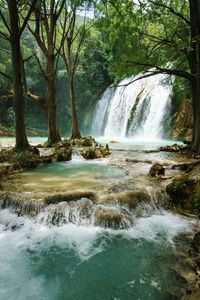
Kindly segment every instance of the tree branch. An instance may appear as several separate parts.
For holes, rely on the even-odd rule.
[[[193,80],[195,75],[185,71],[179,70],[174,69],[162,68],[153,64],[143,63],[135,61],[126,61],[126,63],[134,65],[143,66],[149,68],[153,68],[156,70],[144,71],[146,72],[150,72],[154,74],[149,76],[152,76],[158,74],[164,74],[173,75],[184,78],[191,81]],[[147,77],[149,77],[148,75]]]
[[[26,16],[23,21],[23,23],[20,29],[20,37],[23,32],[32,13],[35,7],[35,5],[37,1],[38,0],[33,0],[30,7],[28,12]]]
[[[175,11],[173,8],[166,5],[162,3],[157,2],[150,0],[148,0],[149,2],[157,6],[163,7],[164,8],[168,10],[173,14],[178,17],[182,20],[187,24],[190,26],[191,25],[190,21],[181,14],[180,13]]]
[[[6,78],[10,81],[12,82],[12,78],[7,74],[1,71],[0,70],[0,74]]]

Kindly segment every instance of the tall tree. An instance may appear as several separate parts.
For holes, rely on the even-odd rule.
[[[29,24],[29,29],[35,38],[37,43],[45,58],[46,62],[46,69],[43,73],[47,83],[46,88],[46,100],[45,105],[47,117],[48,127],[48,141],[50,145],[57,142],[61,139],[58,128],[57,124],[56,107],[56,101],[55,97],[56,91],[56,77],[57,63],[63,41],[61,38],[60,45],[56,48],[57,38],[57,26],[59,25],[58,21],[61,15],[65,2],[65,0],[57,0],[59,1],[52,0],[48,2],[44,0],[37,1],[37,5],[34,11],[35,16],[34,25],[33,29],[33,23]],[[41,64],[39,59],[37,56],[38,63]]]
[[[65,43],[63,43],[62,52],[62,56],[64,60],[66,66],[67,72],[67,84],[69,88],[69,94],[71,105],[71,117],[72,121],[71,126],[71,138],[73,139],[77,138],[81,138],[81,135],[78,122],[77,111],[76,97],[75,82],[75,74],[79,61],[80,52],[85,40],[87,32],[91,26],[92,22],[86,17],[86,13],[82,19],[78,21],[78,17],[81,18],[78,13],[83,6],[85,1],[70,1],[70,4],[66,8],[65,15],[65,19],[63,29],[64,31]]]
[[[196,152],[200,153],[200,0],[186,0],[180,1],[176,0],[172,1],[162,0],[141,0],[137,2],[128,0],[124,1],[110,1],[102,0],[101,13],[103,6],[103,19],[101,14],[101,18],[106,26],[104,33],[108,40],[110,51],[110,71],[114,76],[119,78],[125,75],[129,75],[136,72],[145,71],[144,77],[152,76],[156,74],[163,73],[184,78],[190,81],[192,89],[193,117],[193,136],[191,149]]]
[[[6,0],[6,2],[1,4],[0,11],[0,15],[3,22],[7,31],[8,32],[0,32],[1,36],[6,39],[10,41],[12,59],[13,75],[13,88],[14,92],[15,114],[15,119],[16,141],[16,150],[23,150],[29,147],[29,146],[26,134],[24,118],[24,103],[23,86],[23,82],[21,52],[20,40],[28,21],[32,13],[37,0],[32,0],[30,4],[26,3],[22,3],[16,0]],[[24,7],[25,16],[23,21],[20,25],[20,20],[19,11],[23,12],[22,11]],[[9,13],[9,20],[8,22],[4,14],[6,6],[7,6]]]

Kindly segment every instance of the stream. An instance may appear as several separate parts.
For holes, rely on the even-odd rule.
[[[166,168],[166,177],[175,176],[178,171],[171,168],[172,164],[185,162],[186,158],[182,155],[156,151],[160,145],[174,143],[169,141],[146,142],[125,140],[118,142],[114,141],[108,145],[113,150],[109,158],[92,161],[86,161],[75,155],[70,163],[54,163],[41,166],[34,170],[11,176],[2,182],[3,190],[12,192],[12,195],[27,197],[39,201],[45,196],[68,192],[90,192],[95,194],[95,199],[90,199],[86,197],[66,202],[61,200],[41,208],[40,212],[35,216],[20,213],[14,206],[4,206],[0,199],[1,206],[0,215],[0,299],[5,300],[44,300],[103,300],[107,299],[114,300],[172,300],[181,298],[185,284],[176,271],[178,253],[177,246],[186,235],[192,233],[196,220],[175,214],[160,204],[165,200],[164,188],[171,179],[166,178],[162,183],[148,178],[147,174],[153,162],[161,162]],[[128,207],[126,203],[118,202],[118,198],[127,191],[133,193],[137,191],[145,191],[149,196],[150,202],[138,205],[135,209]],[[98,221],[103,211],[103,216],[111,212],[117,218],[121,213],[122,218],[115,223],[103,221]],[[6,143],[5,139],[0,139],[1,146]],[[33,139],[35,143],[42,142],[42,139]],[[109,141],[100,138],[99,142],[104,143]],[[9,138],[9,143],[14,142]]]

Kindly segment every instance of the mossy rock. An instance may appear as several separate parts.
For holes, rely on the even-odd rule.
[[[189,210],[193,212],[197,212],[200,213],[200,182],[196,182],[196,181],[187,177],[184,176],[179,178],[172,181],[166,188],[166,190],[170,197],[173,203],[176,207],[180,207],[180,208]]]
[[[120,229],[125,229],[130,227],[132,223],[131,219],[129,215],[117,210],[112,209],[108,208],[109,209],[104,208],[100,208],[96,210],[94,216],[94,222],[96,226],[100,226],[105,228]]]
[[[12,162],[16,165],[18,165],[24,169],[31,169],[37,167],[40,162],[40,158],[38,154],[34,154],[34,153],[28,150],[20,152],[15,152],[12,158]]]
[[[67,161],[71,160],[72,154],[72,150],[70,142],[67,140],[63,140],[65,141],[58,142],[56,145],[55,150],[55,154],[57,161]]]
[[[86,159],[93,159],[98,158],[96,154],[96,152],[94,148],[92,147],[88,147],[84,148],[81,152],[82,156]]]
[[[95,141],[92,137],[87,137],[87,136],[83,138],[81,144],[83,147],[91,147]]]
[[[150,201],[150,197],[148,193],[144,191],[128,191],[130,192],[121,193],[117,195],[115,195],[115,202],[116,202],[123,206],[124,205],[129,207],[129,209],[134,209],[136,208],[138,204],[143,203],[147,203]]]
[[[101,146],[97,146],[99,147],[84,147],[84,148],[81,152],[82,156],[86,159],[96,159],[100,158],[105,157],[110,154],[109,149],[109,148]]]
[[[56,149],[55,155],[56,153],[56,158],[58,162],[64,161],[68,161],[71,160],[72,154],[72,149],[61,148],[57,150]]]
[[[165,174],[165,169],[161,164],[157,163],[155,164],[151,167],[149,172],[149,176],[153,177],[164,176]]]

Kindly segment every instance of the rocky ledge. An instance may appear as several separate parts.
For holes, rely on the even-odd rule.
[[[179,167],[183,172],[176,176],[173,180],[166,188],[166,190],[170,197],[172,203],[176,211],[180,213],[185,214],[191,216],[200,216],[200,160],[194,163],[181,165]],[[181,300],[193,300],[200,299],[200,229],[199,222],[197,222],[196,230],[194,236],[189,236],[185,242],[185,246],[181,249],[179,274],[182,279],[184,279],[186,284],[185,295]]]

